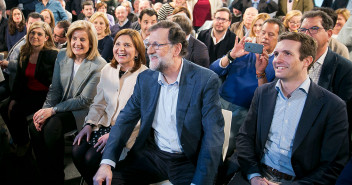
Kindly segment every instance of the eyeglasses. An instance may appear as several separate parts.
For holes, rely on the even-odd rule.
[[[216,21],[221,22],[225,22],[230,21],[228,19],[217,17],[215,17]]]
[[[319,32],[320,29],[325,29],[317,26],[313,26],[313,27],[306,29],[308,28],[299,28],[298,31],[304,33],[307,31],[311,34],[315,34]]]
[[[155,43],[144,42],[144,44],[147,50],[151,45],[155,50],[159,50],[160,48],[160,47],[170,44],[172,45],[172,43],[159,44],[160,43],[154,42]]]
[[[53,33],[53,37],[56,38],[56,37],[61,38],[65,38],[65,36],[61,36],[54,34]]]

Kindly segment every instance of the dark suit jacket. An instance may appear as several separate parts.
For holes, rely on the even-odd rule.
[[[56,57],[57,59],[58,51],[56,50],[43,50],[39,52],[38,58],[35,70],[35,76],[34,76],[39,82],[48,87],[49,87],[52,81],[52,79],[54,68]],[[11,99],[15,99],[15,100],[21,97],[23,97],[24,88],[27,88],[27,78],[25,75],[25,71],[26,71],[29,60],[27,59],[26,61],[22,61],[22,65],[20,68],[20,63],[18,63],[18,65],[15,79],[14,84],[13,91],[11,94]]]
[[[323,7],[327,7],[332,8],[335,10],[341,8],[346,8],[348,3],[348,0],[335,0],[334,4],[333,2],[332,4],[332,0],[324,0],[321,6]]]
[[[209,68],[209,56],[207,46],[203,43],[192,36],[190,36],[188,43],[187,51],[188,51],[187,55],[184,58],[197,64],[204,67]]]
[[[176,114],[177,126],[177,130],[184,153],[196,167],[194,177],[192,182],[196,184],[213,184],[221,159],[222,147],[224,140],[224,123],[219,102],[219,96],[218,92],[219,84],[217,75],[213,72],[192,63],[184,59],[180,82]],[[160,86],[158,82],[157,83],[159,72],[150,70],[146,70],[139,75],[132,95],[125,107],[119,114],[115,124],[112,128],[110,134],[102,159],[109,159],[117,163],[122,150],[130,136],[138,120],[140,120],[140,131],[134,145],[131,149],[131,152],[138,152],[146,146],[146,141],[150,136],[153,131],[152,126],[160,91]]]
[[[345,103],[335,95],[312,82],[311,83],[308,94],[293,142],[291,164],[296,175],[295,181],[291,184],[333,184],[346,163],[348,159],[348,123]],[[260,161],[264,154],[264,149],[273,118],[274,111],[278,92],[275,88],[275,82],[260,86],[256,91],[249,111],[245,122],[240,129],[237,139],[238,160],[241,167],[242,173],[246,176],[253,173],[260,173],[261,169],[261,165]]]
[[[278,10],[278,4],[274,1],[272,0],[268,3],[267,4],[267,0],[260,0],[257,9],[259,13],[272,13]],[[252,0],[236,0],[231,4],[230,9],[232,12],[232,8],[235,8],[239,10],[240,10],[243,14],[245,10],[250,7],[253,7]]]
[[[303,13],[307,11],[310,11],[314,6],[313,0],[293,0],[292,10],[299,10]],[[287,0],[278,0],[278,6],[279,8],[277,13],[276,16],[285,16],[287,13]]]
[[[350,61],[334,52],[329,48],[323,64],[319,80],[318,85],[326,89],[335,94],[345,101],[347,105],[348,116],[350,125],[352,124],[352,64]]]
[[[201,41],[206,45],[208,49],[210,62],[209,65],[219,58],[223,57],[227,52],[231,50],[234,46],[236,35],[229,30],[227,30],[225,38],[220,42],[216,45],[214,47],[214,43],[212,39],[211,34],[212,28],[209,28],[211,29],[201,31],[199,34],[197,39]]]

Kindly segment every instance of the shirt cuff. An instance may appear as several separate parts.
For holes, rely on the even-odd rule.
[[[249,181],[254,177],[260,176],[259,177],[262,175],[258,173],[253,173],[248,175],[247,174],[247,178]]]
[[[219,63],[219,67],[223,69],[226,69],[229,65],[228,63],[228,65],[224,67],[221,65],[221,61],[226,55],[220,59]],[[228,60],[229,60],[229,59],[228,58]]]
[[[112,166],[114,169],[116,165],[116,163],[115,162],[109,159],[103,159],[100,164],[106,164]]]

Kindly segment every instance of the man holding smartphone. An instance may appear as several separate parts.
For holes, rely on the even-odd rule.
[[[278,19],[269,19],[264,22],[260,35],[260,42],[263,46],[263,51],[261,55],[245,51],[245,37],[238,42],[238,38],[236,38],[235,44],[232,50],[231,50],[223,57],[215,61],[210,67],[210,69],[217,73],[221,77],[225,77],[225,80],[219,91],[221,97],[220,100],[222,108],[233,112],[229,145],[227,156],[229,156],[234,152],[235,146],[235,137],[246,116],[256,88],[261,84],[272,81],[275,77],[274,70],[272,65],[273,55],[271,54],[276,46],[279,35],[284,32],[284,26]]]

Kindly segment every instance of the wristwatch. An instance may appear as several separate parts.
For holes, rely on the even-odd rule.
[[[231,64],[234,59],[232,58],[230,54],[231,53],[231,49],[227,54],[228,60],[229,58],[229,63]]]

